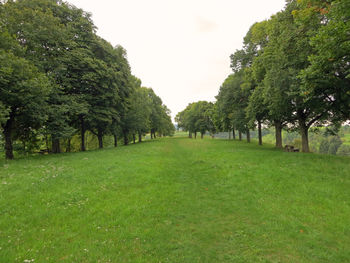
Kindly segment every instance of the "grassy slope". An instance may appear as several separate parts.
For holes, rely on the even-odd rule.
[[[271,148],[224,140],[192,140],[185,138],[172,138],[115,149],[24,159],[0,164],[0,262],[22,262],[33,259],[37,262],[260,262],[349,262],[350,256],[350,173],[350,158],[323,155],[279,152]]]

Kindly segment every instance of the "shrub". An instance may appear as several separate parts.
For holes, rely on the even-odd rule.
[[[337,155],[350,156],[350,145],[346,145],[344,144],[340,146],[337,151]]]
[[[327,139],[323,139],[320,144],[319,149],[319,153],[326,154],[328,153],[329,149],[329,141]]]
[[[335,155],[336,154],[338,149],[342,144],[342,142],[339,136],[332,136],[329,140],[329,146],[328,153],[331,154]]]

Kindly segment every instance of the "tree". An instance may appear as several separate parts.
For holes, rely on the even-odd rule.
[[[136,87],[132,76],[125,49],[120,46],[114,47],[109,43],[96,35],[96,29],[91,19],[91,15],[86,12],[60,0],[20,0],[0,2],[0,50],[4,59],[3,63],[4,77],[2,82],[20,86],[12,72],[19,71],[19,68],[29,65],[27,71],[23,71],[17,75],[23,77],[23,82],[37,81],[37,90],[46,86],[48,93],[42,92],[42,104],[43,108],[38,115],[39,121],[28,118],[27,122],[16,121],[13,125],[12,108],[0,101],[0,124],[8,130],[8,126],[14,126],[11,136],[20,140],[25,144],[28,141],[36,141],[40,137],[44,136],[48,151],[50,139],[52,143],[51,151],[55,153],[61,152],[61,142],[67,142],[66,150],[69,152],[71,137],[79,131],[81,139],[81,150],[85,151],[85,132],[89,131],[97,136],[100,148],[103,148],[103,136],[111,133],[114,137],[116,147],[118,134],[123,132],[124,144],[128,144],[128,136],[130,131],[139,133],[140,142],[143,133],[147,131],[149,125],[143,121],[148,119],[154,136],[157,132],[161,134],[171,134],[174,129],[169,116],[170,112],[155,93],[147,90],[134,93]],[[140,109],[141,102],[149,103],[151,110],[148,117],[140,118],[135,112],[144,116],[148,115],[148,111]],[[129,121],[133,114],[136,119],[131,125]],[[8,88],[3,85],[3,91],[11,92]],[[12,55],[14,59],[12,64],[8,62]],[[130,112],[132,103],[135,107]]]
[[[201,133],[201,138],[203,139],[205,132],[208,131],[212,133],[215,131],[215,127],[212,116],[213,112],[214,104],[210,102],[204,101],[197,101],[199,102],[192,103],[187,106],[185,110],[177,114],[176,118],[175,118],[178,123],[179,127],[183,128],[191,133],[194,133],[196,138],[197,131]],[[193,136],[188,136],[191,138]]]
[[[0,49],[0,99],[3,106],[8,112],[8,118],[2,125],[5,142],[5,154],[7,159],[14,159],[12,143],[15,129],[24,131],[26,127],[28,130],[38,128],[42,125],[46,118],[46,100],[50,92],[51,85],[45,75],[39,72],[37,68],[25,59],[17,57],[13,54]],[[19,136],[18,131],[17,136]]]
[[[174,132],[175,132],[175,128],[171,120],[171,115],[170,117],[171,112],[167,107],[167,106],[163,104],[162,106],[161,117],[161,123],[159,131],[158,131],[161,136],[173,136]]]
[[[86,97],[89,106],[87,121],[88,129],[97,136],[99,144],[99,148],[103,148],[103,136],[109,132],[114,119],[118,118],[117,108],[120,100],[119,94],[118,77],[118,65],[114,65],[119,61],[112,46],[106,41],[97,37],[93,43],[92,41],[92,46],[93,58],[91,66],[92,70],[88,76],[90,80],[89,82],[90,88],[89,93]]]
[[[151,102],[151,109],[150,122],[150,126],[151,138],[156,138],[156,132],[160,130],[161,126],[161,120],[162,104],[162,100],[156,95],[152,89],[149,89],[148,91],[148,95]]]
[[[5,123],[8,117],[9,113],[9,109],[5,107],[3,103],[1,101],[0,104],[0,128],[2,124]]]
[[[128,117],[128,124],[133,135],[134,142],[135,144],[135,134],[138,133],[138,141],[142,143],[142,135],[150,130],[150,117],[152,109],[152,104],[150,97],[148,96],[149,92],[147,88],[141,86],[141,81],[135,78],[134,82],[136,86],[134,92],[131,96],[130,101],[130,108],[127,115]]]
[[[33,63],[41,72],[45,73],[52,83],[51,93],[48,99],[48,117],[43,130],[46,136],[51,135],[53,148],[53,152],[60,152],[60,139],[71,135],[74,131],[73,127],[75,116],[70,115],[73,112],[77,113],[80,109],[79,115],[82,116],[87,112],[86,106],[86,102],[83,95],[86,88],[82,81],[84,72],[89,68],[80,68],[80,73],[79,75],[76,65],[87,65],[81,61],[87,61],[89,57],[88,51],[88,47],[94,35],[94,27],[89,14],[80,9],[60,1],[42,0],[23,0],[21,1],[9,1],[3,5],[2,16],[6,24],[6,28],[15,39],[20,46],[24,47],[22,56]]]
[[[230,133],[232,129],[233,133],[235,133],[235,128],[233,124],[233,106],[230,100],[230,93],[231,95],[230,86],[230,82],[233,77],[233,75],[229,75],[221,86],[218,94],[216,97],[217,101],[216,102],[216,125],[220,131],[226,131]]]
[[[350,20],[350,1],[328,1],[325,3],[311,3],[308,1],[304,1],[308,8],[313,8],[314,12],[319,14],[322,24],[316,35],[311,38],[311,44],[315,51],[309,58],[310,64],[301,74],[302,79],[304,84],[305,92],[309,94],[316,94],[323,97],[327,100],[331,113],[331,120],[334,122],[340,122],[350,118],[350,94],[349,90],[350,82],[350,47],[349,42]]]
[[[259,144],[262,145],[262,134],[261,129],[263,120],[268,119],[268,112],[265,104],[261,96],[263,95],[262,89],[257,89],[259,85],[258,84],[262,81],[264,72],[263,67],[257,67],[258,63],[254,63],[256,59],[263,51],[268,42],[268,33],[269,21],[261,21],[263,22],[253,24],[244,38],[244,45],[242,50],[238,50],[233,54],[231,56],[231,67],[236,74],[240,74],[242,79],[241,80],[240,89],[235,89],[240,91],[238,96],[240,99],[236,103],[236,111],[235,115],[240,118],[239,123],[246,130],[248,143],[250,140],[249,128],[254,128],[257,123],[259,134]],[[244,117],[242,110],[246,112]]]
[[[284,11],[280,12],[272,19],[268,42],[264,49],[263,55],[266,72],[264,83],[266,88],[267,102],[270,117],[275,120],[275,124],[283,125],[286,122],[298,129],[302,138],[302,152],[309,152],[308,133],[309,128],[315,124],[320,124],[329,118],[329,106],[326,98],[318,94],[305,92],[300,79],[298,77],[299,73],[309,65],[308,56],[313,52],[309,42],[310,38],[317,30],[320,25],[320,21],[318,16],[314,14],[309,16],[307,20],[301,21],[296,18],[296,15],[301,8],[296,1],[290,1]]]
[[[240,141],[242,137],[242,133],[246,133],[247,137],[247,141],[250,142],[250,134],[249,130],[250,126],[245,112],[248,104],[248,100],[250,91],[244,84],[244,74],[243,70],[242,70],[228,76],[220,88],[219,93],[216,98],[219,106],[222,110],[221,111],[224,115],[226,120],[231,122],[233,127],[238,130],[239,134]]]
[[[189,138],[192,138],[192,133],[194,132],[189,116],[191,108],[193,103],[191,103],[182,111],[177,114],[175,118],[175,121],[178,125],[178,127],[183,129],[184,130],[189,132]]]
[[[249,98],[248,107],[247,105],[246,112],[247,117],[253,124],[256,120],[257,121],[258,127],[258,133],[259,145],[262,145],[262,124],[267,118],[268,120],[268,110],[265,103],[264,96],[263,91],[264,93],[264,88],[259,86],[253,90],[253,91]]]

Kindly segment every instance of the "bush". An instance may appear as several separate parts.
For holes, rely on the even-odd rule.
[[[350,156],[350,145],[346,145],[344,144],[340,146],[337,151],[337,155]]]
[[[323,139],[320,144],[319,149],[319,153],[326,154],[328,153],[329,149],[329,141],[327,139]]]
[[[331,154],[335,155],[336,154],[338,149],[342,144],[342,142],[339,136],[332,136],[329,140],[329,146],[328,153]]]

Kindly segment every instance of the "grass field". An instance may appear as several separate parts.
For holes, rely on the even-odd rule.
[[[161,139],[131,146],[89,152],[43,156],[6,162],[0,160],[0,262],[182,262],[350,262],[350,158],[324,155],[281,152],[270,147],[225,140],[200,139],[194,140],[179,137]]]

